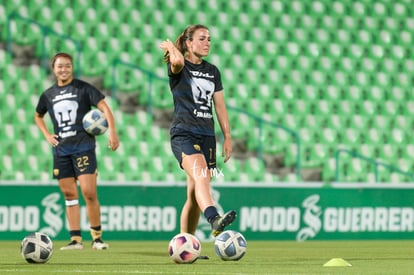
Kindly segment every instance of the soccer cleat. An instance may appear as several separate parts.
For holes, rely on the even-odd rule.
[[[232,210],[222,215],[224,216],[219,216],[215,217],[212,223],[212,235],[216,237],[217,236],[221,233],[223,232],[224,228],[232,223],[236,217],[236,212],[233,210]]]
[[[109,245],[108,244],[103,242],[100,238],[96,239],[92,242],[92,249],[97,250],[105,250],[109,248]]]
[[[82,243],[78,242],[74,240],[72,240],[69,244],[65,246],[60,248],[60,250],[82,250],[83,248],[83,247]]]

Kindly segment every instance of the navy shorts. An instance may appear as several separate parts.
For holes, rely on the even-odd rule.
[[[190,133],[185,134],[187,135],[175,135],[171,137],[171,147],[174,154],[179,163],[181,168],[182,158],[183,154],[188,155],[197,154],[202,153],[206,160],[208,168],[211,169],[216,168],[216,140],[214,136],[210,136],[198,135]]]
[[[58,156],[54,155],[53,159],[53,179],[60,179],[64,178],[73,177],[77,178],[79,175],[88,174],[95,174],[97,170],[97,163],[96,154],[94,150],[89,150],[91,151],[81,152],[66,156]]]

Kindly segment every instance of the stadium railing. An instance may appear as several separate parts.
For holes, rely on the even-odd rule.
[[[12,34],[12,23],[20,21],[24,24],[26,24],[29,26],[34,26],[40,29],[40,37],[34,37],[34,39],[39,38],[41,42],[39,46],[40,54],[41,63],[42,67],[46,69],[48,66],[48,60],[51,58],[48,55],[48,48],[52,48],[57,45],[48,45],[54,38],[58,39],[56,42],[59,46],[60,51],[64,51],[63,47],[61,46],[65,41],[72,43],[77,56],[75,59],[76,64],[75,69],[75,75],[80,77],[81,71],[81,66],[80,64],[82,49],[80,42],[67,35],[56,32],[52,29],[32,19],[28,18],[22,16],[16,12],[11,12],[8,16],[6,28],[7,30],[6,40],[7,50],[10,54],[12,51],[12,43],[14,38]],[[22,36],[20,32],[18,36]],[[30,33],[30,28],[27,28]],[[56,52],[56,47],[53,52]],[[64,42],[61,42],[62,39]]]
[[[115,58],[112,63],[111,74],[111,81],[110,85],[111,89],[111,96],[116,99],[116,94],[118,90],[125,90],[120,85],[127,83],[129,79],[122,79],[122,82],[118,79],[124,75],[119,76],[117,72],[122,68],[126,68],[138,72],[146,81],[145,93],[146,93],[145,99],[143,99],[143,96],[139,94],[138,97],[141,98],[141,103],[147,104],[147,110],[152,116],[153,112],[152,111],[153,107],[157,107],[161,108],[172,107],[172,101],[165,102],[164,100],[159,100],[164,94],[157,94],[157,97],[154,97],[154,86],[157,81],[160,81],[167,86],[168,84],[168,79],[161,77],[157,75],[153,72],[145,69],[140,66],[130,63],[120,60],[122,59]],[[133,82],[139,82],[134,77]]]
[[[353,158],[357,158],[365,162],[373,165],[374,175],[374,179],[376,183],[380,182],[379,177],[379,168],[382,167],[389,170],[391,172],[395,172],[404,176],[410,179],[414,180],[414,173],[406,172],[408,171],[403,171],[395,167],[380,161],[365,156],[355,151],[346,149],[337,149],[335,153],[335,181],[338,182],[341,180],[340,177],[341,166],[340,165],[341,155],[347,155],[353,157]]]
[[[115,98],[119,85],[118,76],[117,72],[120,68],[125,67],[129,68],[129,69],[138,71],[147,78],[148,84],[145,91],[148,95],[146,103],[148,112],[152,115],[152,111],[154,107],[158,107],[162,108],[171,107],[171,99],[166,104],[154,102],[153,98],[157,98],[160,96],[154,97],[154,85],[158,80],[167,86],[168,79],[159,76],[154,73],[134,64],[123,61],[119,59],[115,59],[112,64],[111,83],[111,96]],[[294,138],[296,146],[295,175],[300,179],[301,172],[301,138],[297,132],[285,126],[264,119],[244,110],[227,104],[227,107],[230,112],[242,113],[255,121],[255,125],[257,125],[258,133],[254,138],[258,140],[256,152],[260,160],[263,160],[263,148],[264,144],[263,137],[263,125],[267,125],[273,127],[276,132],[276,129],[280,129],[286,132]],[[247,131],[254,132],[253,129],[247,129]],[[273,142],[277,142],[277,140],[272,140]]]
[[[264,145],[263,136],[263,126],[266,125],[273,127],[274,130],[279,129],[283,130],[294,138],[296,147],[295,173],[299,179],[301,175],[301,138],[297,132],[287,127],[277,123],[272,122],[250,113],[246,111],[236,107],[227,105],[228,111],[233,111],[239,113],[244,114],[251,118],[255,121],[255,125],[257,125],[258,132],[256,137],[258,141],[259,140],[257,148],[257,154],[259,159],[263,159],[263,149]],[[277,140],[273,140],[273,142],[277,142]],[[254,129],[249,129],[252,131]]]
[[[18,25],[12,25],[12,22],[22,22],[27,25],[33,26],[41,31],[30,34],[31,27],[26,27],[25,30],[29,30],[29,33],[24,33],[20,36],[29,35],[29,40],[35,36],[37,38],[30,44],[36,44],[37,46],[36,51],[41,54],[42,65],[46,68],[47,51],[51,49],[51,40],[58,39],[56,42],[61,43],[66,40],[71,43],[71,47],[77,48],[76,49],[78,56],[83,55],[81,43],[71,37],[57,33],[52,29],[43,25],[36,21],[22,16],[17,13],[12,13],[7,16],[7,48],[10,53],[11,51],[11,45],[13,38],[18,42],[21,38],[13,37],[12,27],[16,27]],[[161,83],[164,85],[163,79],[156,80],[158,76],[139,67],[139,72],[148,76],[143,90],[147,93],[141,93],[140,97],[143,99],[143,103],[147,104],[150,112],[155,104],[153,100],[157,100],[156,104],[160,103],[158,96],[154,98],[154,89]],[[266,121],[270,123],[262,123],[263,118],[259,118],[254,116],[250,116],[257,126],[258,143],[257,148],[258,155],[261,155],[263,147],[263,142],[261,137],[263,133],[263,124],[270,125],[274,123]],[[299,146],[296,147],[296,153],[292,155],[299,159],[295,165],[300,168],[295,170],[298,172],[301,167],[301,155],[300,140],[299,142]],[[112,81],[112,89],[117,90],[124,84],[123,81],[118,81],[115,74],[112,71],[112,75],[116,79]],[[391,171],[402,171],[404,176],[404,171],[384,163],[384,165],[376,165],[376,167],[392,167]],[[76,74],[80,74],[82,66],[80,64],[76,66]],[[123,62],[119,60],[120,64],[115,65],[118,67],[129,67]],[[62,45],[55,44],[53,49],[54,53],[57,48],[63,49]],[[336,176],[342,171],[338,166],[335,171]],[[377,181],[379,172],[375,169],[375,176]],[[82,58],[77,58],[77,62],[81,62]],[[243,110],[242,110],[244,114],[249,115]],[[140,82],[131,77],[136,82]],[[171,100],[168,100],[169,104],[171,104]],[[278,129],[283,129],[283,127],[278,127]],[[338,151],[343,151],[343,149],[339,149]],[[300,135],[295,134],[299,138]],[[113,60],[114,64],[117,61]],[[164,103],[168,101],[161,101]]]
[[[67,40],[71,42],[75,45],[77,57],[75,62],[77,62],[75,75],[80,77],[82,70],[81,57],[83,53],[81,43],[69,36],[58,33],[48,27],[41,24],[34,20],[22,16],[17,13],[12,13],[8,16],[7,25],[7,29],[6,40],[7,50],[11,55],[12,51],[12,42],[19,39],[13,36],[12,27],[13,22],[20,21],[25,24],[27,29],[32,25],[39,29],[40,33],[33,34],[37,37],[32,37],[33,41],[29,45],[40,41],[36,49],[37,53],[40,53],[41,65],[44,69],[48,68],[47,60],[49,59],[48,52],[54,47],[60,51],[64,51],[60,45],[50,45],[50,41],[54,39],[47,39],[53,37],[59,40]],[[125,79],[119,82],[119,76],[116,71],[122,66],[131,70],[137,70],[147,77],[146,82],[147,85],[145,89],[146,97],[143,103],[147,105],[147,111],[151,114],[154,107],[164,108],[171,107],[172,101],[169,99],[167,103],[164,99],[160,101],[158,95],[154,98],[154,86],[161,83],[167,87],[168,79],[158,76],[154,73],[134,64],[128,63],[118,59],[114,59],[112,63],[111,78],[111,96],[115,96],[116,92],[125,83]],[[297,151],[295,152],[300,152],[300,139],[297,133],[281,125],[277,125],[273,123],[253,115],[245,111],[229,106],[230,111],[238,113],[243,113],[254,120],[258,126],[258,135],[259,144],[257,148],[257,152],[259,159],[263,160],[262,155],[263,142],[262,141],[262,124],[268,124],[282,129],[295,137],[297,144]],[[300,154],[298,153],[297,160],[295,165],[298,178],[300,178]],[[137,79],[131,78],[138,83]]]

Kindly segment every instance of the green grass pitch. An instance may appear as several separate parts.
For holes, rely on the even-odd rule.
[[[300,243],[289,241],[247,241],[247,252],[244,258],[235,262],[226,262],[221,260],[215,255],[213,243],[202,243],[202,255],[210,256],[210,260],[199,260],[190,265],[176,264],[171,261],[167,253],[168,241],[109,241],[110,247],[107,251],[94,251],[87,245],[83,251],[60,251],[59,247],[67,243],[59,240],[54,242],[54,254],[47,264],[28,264],[19,256],[20,241],[0,241],[0,274],[170,274],[203,274],[207,275],[278,274],[414,274],[414,241],[408,240],[400,241],[308,241]],[[353,265],[350,267],[326,267],[322,265],[333,258],[341,258]]]

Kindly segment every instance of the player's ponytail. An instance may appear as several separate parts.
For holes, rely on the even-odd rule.
[[[187,50],[186,40],[188,39],[187,35],[186,34],[186,30],[183,32],[182,32],[176,40],[175,43],[176,48],[184,55]]]
[[[204,29],[209,30],[206,26],[199,24],[195,25],[191,25],[186,28],[178,37],[175,42],[175,45],[178,50],[185,56],[185,55],[187,51],[187,46],[186,41],[188,40],[192,41],[193,39],[194,32],[199,29]],[[165,63],[169,63],[169,53],[168,51],[164,53],[164,58]]]

